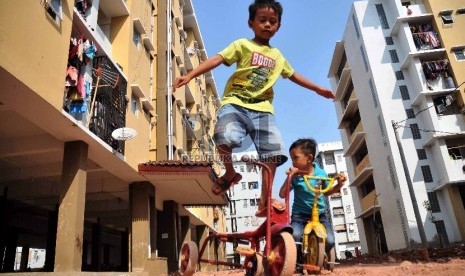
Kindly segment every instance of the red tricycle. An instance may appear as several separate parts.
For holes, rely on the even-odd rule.
[[[289,206],[289,195],[285,200],[285,207],[278,204],[272,204],[272,187],[273,179],[270,168],[260,161],[253,160],[247,156],[243,156],[241,160],[252,165],[259,165],[266,173],[264,174],[268,177],[267,212],[266,220],[255,230],[242,233],[216,233],[210,234],[204,242],[199,252],[195,243],[191,241],[187,242],[182,245],[179,259],[179,272],[183,275],[191,275],[195,272],[198,262],[231,267],[245,270],[245,275],[292,275],[295,269],[297,252],[295,243],[292,234],[292,229],[290,225]],[[199,254],[202,256],[209,242],[229,242],[235,244],[247,244],[248,247],[239,246],[235,249],[237,254],[244,256],[244,263],[237,263],[225,261],[205,259],[199,259]],[[260,243],[264,239],[265,245],[262,251],[260,248]]]

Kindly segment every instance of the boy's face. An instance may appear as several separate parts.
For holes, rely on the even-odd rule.
[[[274,35],[278,30],[280,26],[279,18],[277,13],[273,9],[266,7],[258,9],[255,17],[253,21],[249,20],[248,22],[249,26],[253,31],[255,35],[255,39],[259,39],[261,41],[269,41],[270,38],[274,36]]]
[[[313,155],[311,154],[305,154],[302,149],[303,148],[298,147],[293,149],[290,152],[290,156],[292,161],[293,167],[297,168],[297,169],[306,171],[312,164]]]

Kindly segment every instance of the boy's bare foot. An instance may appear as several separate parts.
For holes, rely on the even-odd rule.
[[[219,178],[218,179],[216,185],[215,184],[212,188],[212,192],[216,195],[219,195],[227,191],[232,185],[236,184],[242,179],[242,175],[238,173],[235,173],[233,177],[229,181],[225,176],[225,175]]]

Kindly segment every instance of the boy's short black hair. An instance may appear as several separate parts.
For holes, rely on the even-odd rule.
[[[317,141],[311,138],[302,138],[293,142],[289,149],[289,151],[290,151],[296,148],[301,148],[305,154],[311,154],[315,155],[317,147]]]
[[[249,20],[252,21],[255,19],[256,14],[257,10],[264,7],[273,9],[278,15],[279,24],[281,23],[281,19],[283,11],[283,9],[280,3],[281,2],[277,2],[274,0],[254,0],[254,1],[249,7]]]

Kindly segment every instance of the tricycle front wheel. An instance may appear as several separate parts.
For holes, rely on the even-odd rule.
[[[320,273],[323,266],[325,255],[325,244],[323,239],[317,236],[315,232],[311,232],[308,237],[308,242],[304,251],[304,252],[308,252],[303,256],[305,264],[311,265],[315,267],[319,267],[317,271],[311,270],[307,271],[310,273]]]
[[[281,232],[272,238],[271,253],[270,251],[268,257],[265,263],[265,270],[271,275],[278,275],[282,276],[293,275],[295,269],[297,254],[295,242],[291,234],[287,232]]]

